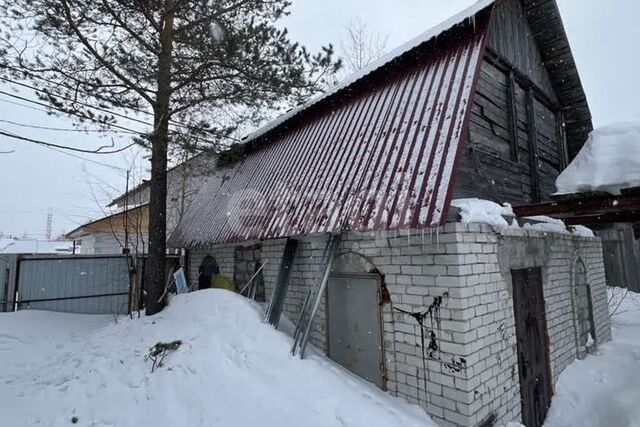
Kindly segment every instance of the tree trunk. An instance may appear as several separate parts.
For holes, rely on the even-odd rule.
[[[146,269],[145,286],[147,294],[146,301],[146,315],[152,315],[161,311],[163,307],[161,299],[166,283],[166,208],[167,186],[167,159],[171,87],[171,67],[174,17],[174,9],[173,0],[164,0],[165,7],[162,31],[160,35],[161,50],[158,59],[158,88],[154,110],[154,130],[151,136],[152,151],[149,214],[149,248]]]

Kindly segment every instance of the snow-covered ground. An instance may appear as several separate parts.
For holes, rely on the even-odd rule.
[[[262,323],[259,307],[228,291],[210,289],[176,297],[165,311],[155,317],[130,320],[125,317],[95,316],[28,311],[0,315],[0,426],[67,426],[71,425],[132,427],[155,426],[214,426],[239,427],[258,425],[262,427],[335,426],[413,426],[436,427],[421,409],[393,398],[322,357],[315,355],[304,361],[289,356],[291,341],[287,336]],[[613,298],[613,341],[600,346],[597,353],[572,364],[561,374],[545,427],[640,427],[640,295],[630,292],[621,303]],[[164,366],[151,373],[151,361],[144,361],[149,348],[159,341],[166,342],[178,339],[183,341],[181,347],[166,358]],[[616,291],[617,300],[625,291]]]
[[[555,394],[544,427],[640,427],[640,295],[618,288],[609,289],[610,301],[610,311],[615,312],[612,317],[613,340],[599,347],[596,354],[587,356],[584,360],[575,361],[561,374],[555,389]],[[520,425],[512,423],[507,427],[515,427]]]
[[[613,340],[599,347],[597,355],[592,355],[581,361],[574,362],[562,373],[556,386],[555,394],[545,427],[640,427],[640,295],[629,292],[619,305],[615,298],[624,295],[626,291],[614,288],[610,290],[611,308],[617,312],[612,316],[612,326]]]
[[[94,316],[28,311],[0,314],[0,426],[26,426],[96,426],[135,427],[153,426],[226,427],[341,426],[358,427],[387,426],[432,427],[436,426],[421,409],[390,396],[322,357],[314,355],[303,361],[290,356],[291,339],[261,322],[260,308],[247,300],[227,291],[210,289],[176,297],[168,308],[157,316],[131,320],[126,317]],[[151,362],[144,359],[153,344],[182,339],[181,347],[165,359],[164,365],[151,373]]]

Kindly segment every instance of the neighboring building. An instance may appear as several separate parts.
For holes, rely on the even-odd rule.
[[[168,242],[175,248],[187,248],[189,282],[196,288],[207,271],[236,279],[237,288],[262,265],[265,300],[282,300],[282,311],[292,320],[298,319],[308,294],[313,300],[324,264],[323,253],[330,235],[342,237],[328,285],[312,324],[311,342],[340,364],[391,393],[421,405],[442,426],[487,426],[522,420],[529,427],[542,426],[557,377],[574,358],[585,356],[592,342],[600,343],[611,338],[601,242],[597,239],[523,229],[495,230],[487,225],[459,223],[450,207],[452,198],[477,197],[499,202],[528,203],[548,198],[563,167],[578,152],[592,127],[589,110],[555,0],[484,0],[391,53],[317,99],[295,109],[249,136],[237,150],[242,161],[219,167],[205,183]]]
[[[215,172],[216,155],[208,153],[202,153],[186,161],[175,166],[167,171],[167,236],[173,231],[207,178]],[[107,207],[111,208],[124,209],[128,206],[136,206],[149,203],[150,193],[150,182],[145,180],[135,188],[113,200]]]
[[[126,193],[113,200],[107,207],[117,209],[118,212],[88,223],[79,227],[67,234],[67,238],[75,240],[81,245],[83,254],[115,254],[122,253],[126,245],[131,253],[140,254],[146,253],[148,246],[148,224],[149,180],[142,183]],[[215,157],[207,153],[203,153],[191,159],[172,168],[167,171],[167,231],[168,235],[173,231],[208,175],[215,172]]]
[[[67,241],[52,241],[32,239],[16,239],[0,238],[0,254],[73,254],[73,242]]]
[[[640,223],[617,223],[603,226],[598,224],[590,225],[594,229],[596,234],[602,240],[605,259],[605,267],[607,282],[610,286],[624,287],[635,292],[640,292]]]
[[[79,253],[85,255],[123,254],[126,247],[133,254],[145,254],[148,246],[147,234],[148,226],[148,205],[144,204],[136,207],[131,207],[122,211],[82,225],[66,234],[66,238],[75,241],[80,248]]]

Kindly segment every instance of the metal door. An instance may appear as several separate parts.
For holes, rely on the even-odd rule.
[[[522,421],[526,427],[542,427],[551,401],[552,393],[548,349],[548,343],[542,282],[541,268],[530,268],[521,270],[512,270],[512,277],[519,369],[522,412]]]
[[[367,274],[363,275],[347,274],[349,275],[332,275],[329,280],[328,289],[328,354],[330,358],[363,378],[374,383],[384,389],[384,371],[382,350],[380,291],[381,285],[380,276]]]

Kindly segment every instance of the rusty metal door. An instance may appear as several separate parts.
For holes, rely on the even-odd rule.
[[[549,364],[548,343],[542,281],[542,276],[540,268],[531,268],[520,270],[512,270],[512,277],[519,369],[522,412],[522,421],[526,427],[542,427],[552,398],[551,375]]]
[[[341,275],[335,274],[330,277],[328,285],[328,356],[333,360],[363,378],[384,389],[384,369],[382,353],[381,316],[380,297],[381,281],[379,275],[369,274],[347,274]]]

